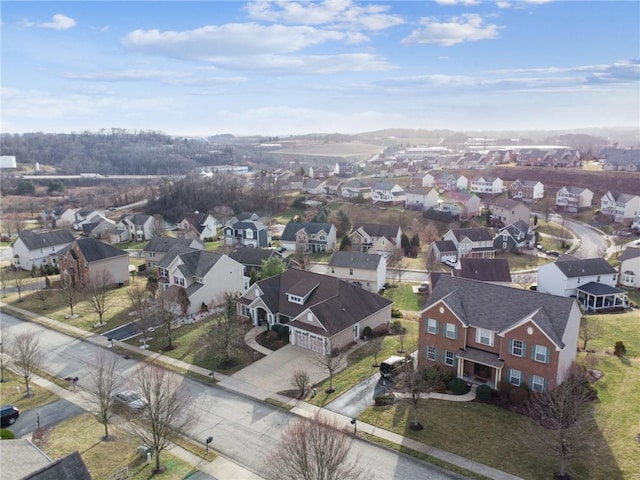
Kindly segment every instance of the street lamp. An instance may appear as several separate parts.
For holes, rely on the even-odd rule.
[[[208,436],[205,441],[206,445],[206,454],[208,455],[209,448],[209,444],[212,442],[213,438],[212,436]]]
[[[357,420],[354,416],[354,418],[352,418],[350,422],[354,427],[354,436],[357,436]]]

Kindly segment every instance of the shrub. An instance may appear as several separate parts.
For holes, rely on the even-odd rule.
[[[288,340],[289,336],[289,327],[285,325],[280,325],[278,330],[278,334],[279,338],[284,340],[284,339]]]
[[[505,399],[510,398],[510,392],[516,387],[507,380],[501,380],[498,385],[498,390],[503,398]]]
[[[388,334],[389,332],[389,325],[385,323],[377,326],[373,329],[373,335],[376,336],[384,336]]]
[[[372,329],[370,326],[366,326],[363,330],[363,337],[368,338],[372,337],[372,333],[373,333]]]
[[[455,378],[447,383],[447,388],[455,395],[461,395],[467,393],[467,388],[466,383],[462,380],[458,378]]]
[[[281,326],[280,324],[275,324],[270,327],[270,329],[271,331],[277,333],[275,334],[279,334],[279,333]]]
[[[614,349],[614,355],[618,357],[622,357],[626,355],[626,348],[623,342],[618,340],[615,344]]]
[[[396,308],[392,308],[391,313],[392,318],[402,318],[402,314],[400,310]]]
[[[10,430],[4,429],[0,429],[0,439],[4,440],[7,439],[15,439],[15,435]]]
[[[512,403],[519,406],[523,406],[527,401],[529,397],[529,393],[527,389],[522,387],[514,387],[509,393],[509,398]]]
[[[406,333],[406,328],[402,326],[402,322],[398,321],[394,321],[391,325],[390,330],[391,334],[395,335],[403,333]]]
[[[476,392],[476,396],[478,400],[483,401],[490,401],[492,396],[492,388],[486,385],[482,385],[477,388]]]
[[[393,393],[388,393],[381,395],[377,396],[374,398],[375,406],[377,406],[392,405],[395,401],[395,397]]]

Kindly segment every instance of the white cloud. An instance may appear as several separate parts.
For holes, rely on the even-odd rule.
[[[480,4],[479,0],[436,0],[436,3],[447,6],[460,5],[471,6]]]
[[[249,3],[246,7],[250,17],[258,20],[305,25],[348,25],[354,28],[360,28],[368,30],[380,30],[403,24],[404,20],[400,16],[388,14],[390,7],[385,5],[373,4],[368,5],[360,4],[356,5],[350,0],[327,0],[320,2],[281,0],[260,0]]]
[[[439,22],[432,18],[422,18],[420,22],[424,28],[413,31],[410,36],[403,39],[402,44],[438,44],[446,47],[455,45],[464,42],[494,39],[498,37],[498,32],[503,27],[493,24],[485,24],[481,16],[476,14],[466,14],[459,17],[454,17],[445,22]]]
[[[504,9],[512,7],[512,5],[510,2],[504,1],[498,1],[497,0],[496,5],[498,8],[502,8]]]
[[[182,72],[155,70],[124,70],[126,71],[106,72],[64,72],[60,74],[63,78],[75,80],[81,80],[95,82],[148,82],[159,83],[169,85],[181,85],[192,86],[233,84],[245,82],[247,79],[243,77],[214,76],[198,77],[186,72]]]
[[[73,18],[66,16],[62,14],[54,14],[50,22],[42,22],[38,23],[27,19],[21,19],[18,23],[19,26],[25,28],[35,27],[47,29],[60,30],[66,30],[75,27],[77,23]]]

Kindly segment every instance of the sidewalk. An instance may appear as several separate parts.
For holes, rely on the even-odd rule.
[[[495,480],[521,480],[520,478],[485,465],[407,438],[392,432],[365,423],[357,422],[358,432],[363,432],[426,454]],[[269,398],[277,400],[292,407],[291,412],[297,415],[308,418],[315,416],[319,412],[328,417],[333,418],[340,424],[349,425],[351,418],[332,412],[302,401],[283,396],[248,383],[216,372],[213,377],[219,382],[216,386],[259,401],[264,401]],[[106,338],[27,311],[16,307],[10,306],[0,302],[0,307],[9,311],[15,311],[44,325],[52,327],[60,331],[68,331],[76,337],[108,349],[109,343]],[[170,365],[205,376],[210,376],[211,371],[158,353],[152,352],[118,341],[113,341],[114,345],[124,349],[152,359],[156,362]],[[229,474],[218,473],[214,475],[221,479],[245,479],[249,480],[261,478],[226,459],[228,465],[222,466],[224,461],[220,462],[216,469],[229,468]],[[464,396],[460,401],[470,401],[466,397],[471,394],[475,395],[475,390]],[[198,463],[198,468],[207,473],[209,472]],[[77,395],[77,392],[67,392],[66,394]],[[214,465],[220,458],[208,465]],[[202,462],[201,458],[197,457],[198,462]],[[234,468],[239,469],[234,474]],[[184,453],[190,455],[188,451]]]

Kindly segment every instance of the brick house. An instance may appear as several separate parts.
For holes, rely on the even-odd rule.
[[[525,384],[533,391],[547,391],[560,383],[565,371],[575,359],[581,313],[574,299],[456,277],[441,276],[424,308],[420,312],[419,348],[418,363],[420,367],[439,366],[454,373],[469,384],[485,384],[496,390],[503,380],[517,386]]]
[[[509,188],[511,197],[516,199],[520,199],[526,202],[529,202],[540,199],[544,197],[544,186],[541,182],[533,180],[523,180],[517,179],[512,182]]]
[[[129,281],[129,254],[125,251],[94,238],[84,237],[76,240],[67,248],[60,252],[61,257],[59,261],[59,265],[61,276],[67,276],[75,285],[86,285],[92,276],[104,273],[109,274],[114,285],[127,285]]]

